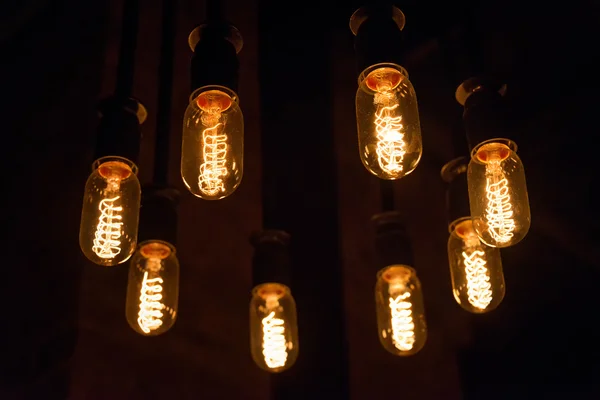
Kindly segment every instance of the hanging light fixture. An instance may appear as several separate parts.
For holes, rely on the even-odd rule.
[[[412,265],[412,252],[410,242],[403,226],[401,216],[396,212],[390,211],[375,215],[372,220],[376,230],[376,246],[378,258],[377,266],[378,270],[375,291],[375,299],[379,339],[383,347],[389,352],[395,355],[404,356],[412,355],[422,350],[427,338],[427,331],[422,290],[420,281]]]
[[[359,85],[356,96],[356,115],[360,158],[367,170],[379,178],[389,180],[399,179],[409,174],[417,167],[422,155],[422,141],[416,95],[406,70],[400,65],[401,55],[402,30],[405,23],[404,13],[392,5],[374,5],[360,8],[350,18],[350,28],[355,37],[355,48],[360,74],[358,80]]]
[[[180,266],[176,254],[176,246],[179,191],[168,184],[169,168],[169,136],[171,124],[171,111],[174,41],[176,34],[176,2],[169,0],[163,0],[162,38],[159,67],[158,88],[158,104],[156,118],[154,165],[152,183],[144,186],[142,190],[142,204],[140,216],[139,236],[140,242],[137,252],[133,256],[130,264],[125,308],[127,321],[133,330],[144,336],[154,336],[164,333],[174,325],[178,313],[179,279]]]
[[[141,132],[140,125],[145,121],[147,114],[143,105],[136,100],[130,98],[124,101],[117,97],[112,97],[103,102],[100,109],[101,117],[96,148],[96,159],[93,164],[92,172],[87,181],[85,187],[79,237],[80,249],[89,260],[99,265],[112,266],[123,263],[130,258],[136,248],[141,194],[141,189],[137,174],[138,170],[135,162],[138,155]]]
[[[82,252],[91,261],[99,265],[112,266],[123,263],[130,258],[136,248],[137,240],[141,192],[140,184],[137,175],[138,169],[136,164],[139,152],[141,136],[141,126],[147,118],[147,112],[144,106],[131,96],[132,92],[139,17],[138,2],[134,0],[124,1],[122,32],[117,71],[117,80],[114,94],[101,102],[99,109],[100,117],[92,172],[87,181],[85,187],[80,225],[79,241]]]
[[[185,185],[192,194],[205,200],[216,200],[224,198],[232,194],[240,184],[243,174],[244,138],[244,121],[237,94],[237,87],[239,63],[237,56],[243,45],[242,37],[236,28],[217,19],[212,19],[207,23],[199,26],[190,33],[189,45],[194,53],[192,61],[192,93],[184,117],[181,162],[181,174]]]
[[[253,275],[254,285],[250,307],[250,342],[252,358],[258,367],[269,372],[276,373],[289,369],[295,362],[299,351],[297,318],[295,301],[289,287],[289,275],[290,263],[288,249],[289,236],[286,232],[275,230],[265,230],[252,235],[251,242],[255,249],[253,260]]]
[[[500,250],[483,244],[474,229],[470,215],[466,172],[469,161],[468,157],[459,157],[447,163],[441,170],[442,179],[448,184],[446,194],[446,201],[449,224],[448,255],[454,299],[465,310],[472,313],[484,313],[495,309],[503,300],[505,293],[505,285]]]
[[[178,195],[177,191],[171,188],[158,186],[144,186],[140,222],[140,244],[130,262],[126,300],[126,317],[129,324],[134,331],[145,336],[154,336],[164,333],[172,327],[176,320],[178,309],[179,283],[179,262],[176,255],[176,248],[177,212],[176,208]]]
[[[456,99],[464,108],[463,119],[471,152],[471,157],[467,173],[469,198],[473,227],[482,241],[489,246],[501,248],[511,246],[521,241],[526,235],[530,226],[530,212],[525,175],[523,165],[517,154],[517,146],[514,141],[504,138],[506,130],[503,96],[506,89],[505,85],[486,78],[476,77],[464,81],[456,90]]]

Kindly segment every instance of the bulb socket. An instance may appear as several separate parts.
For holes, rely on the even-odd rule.
[[[446,206],[448,225],[460,218],[471,216],[468,193],[467,174],[469,159],[466,155],[452,160],[443,166],[441,173],[442,180],[447,183],[446,194]]]
[[[191,92],[203,86],[215,85],[224,86],[236,92],[238,91],[239,62],[237,54],[243,48],[243,39],[238,29],[231,25],[223,22],[201,24],[191,32],[188,39],[188,44],[194,53],[191,63]]]
[[[389,211],[374,215],[371,220],[375,229],[375,234],[376,262],[375,269],[378,271],[387,266],[398,264],[413,265],[413,255],[412,248],[409,236],[405,226],[405,220],[403,216],[396,211]]]
[[[139,243],[150,240],[160,240],[176,246],[177,240],[177,225],[178,215],[177,211],[180,194],[175,188],[156,185],[147,185],[142,188],[142,198],[140,212],[138,239]]]
[[[250,238],[250,242],[254,249],[252,261],[253,274],[252,275],[254,287],[261,284],[275,282],[290,286],[291,264],[291,260],[289,252],[289,247],[290,235],[284,231],[278,230],[261,230],[253,233]]]
[[[147,117],[147,111],[143,104],[136,99],[132,98],[123,99],[117,96],[113,96],[101,101],[98,107],[100,122],[98,127],[94,159],[97,159],[108,156],[121,156],[137,164],[140,149],[141,135],[141,126],[145,121]]]
[[[354,45],[357,61],[358,74],[373,65],[383,63],[393,63],[401,65],[403,56],[402,46],[403,38],[402,30],[405,23],[405,17],[401,10],[390,4],[377,4],[363,7],[356,10],[350,19],[350,29],[355,36]]]
[[[480,143],[489,139],[497,137],[507,137],[506,133],[508,128],[508,114],[504,98],[506,91],[506,84],[496,78],[484,77],[473,77],[463,82],[456,90],[455,97],[459,104],[464,105],[463,120],[468,144],[470,150]]]

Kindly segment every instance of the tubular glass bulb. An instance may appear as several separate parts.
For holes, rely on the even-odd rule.
[[[495,309],[503,300],[505,293],[505,283],[503,273],[500,250],[486,245],[481,242],[474,229],[472,221],[468,216],[454,221],[450,226],[450,236],[448,242],[448,254],[454,297],[458,304],[467,311],[474,313],[484,313]]]
[[[233,193],[239,185],[243,176],[244,130],[243,116],[239,106],[237,95],[230,89],[219,86],[205,86],[195,91],[190,98],[190,103],[185,112],[182,143],[181,172],[184,183],[190,192],[196,196],[208,200],[216,200],[224,198]]]
[[[481,143],[473,149],[467,172],[470,206],[474,229],[484,243],[490,246],[503,248],[516,244],[526,236],[530,226],[530,211],[524,170],[522,162],[516,153],[517,145],[509,139],[492,139]]]
[[[141,243],[138,250],[132,258],[129,273],[126,303],[126,317],[129,324],[137,333],[146,336],[154,336],[164,333],[172,327],[176,319],[178,307],[179,273],[179,263],[175,253],[175,248],[169,243],[157,240],[152,240]]]
[[[421,285],[414,269],[404,265],[393,265],[380,270],[377,275],[377,281],[375,291],[376,309],[380,342],[386,350],[395,355],[405,356],[414,354],[421,350],[425,343],[427,336],[427,331]]]
[[[408,75],[405,69],[399,65],[388,63],[384,63],[371,66],[361,73],[356,98],[356,111],[360,157],[366,169],[379,178],[389,180],[395,180],[411,173],[418,166],[422,153],[422,142],[416,96],[413,86],[408,79]]]
[[[79,241],[83,253],[91,261],[99,265],[112,266],[122,263],[129,259],[135,250],[137,239],[141,193],[141,189],[137,174],[137,168],[134,163],[124,158],[115,156],[100,158],[93,163],[93,171],[86,183],[81,217]]]
[[[271,372],[281,372],[291,367],[295,362],[299,352],[298,341],[296,305],[289,288],[283,284],[275,283],[264,283],[253,288],[250,306],[251,353],[255,362],[261,369]]]

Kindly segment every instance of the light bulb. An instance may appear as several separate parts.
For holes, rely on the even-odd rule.
[[[100,158],[93,163],[93,171],[86,183],[81,217],[79,241],[82,251],[89,260],[97,264],[105,266],[113,266],[124,262],[130,258],[136,247],[141,194],[141,189],[137,174],[137,168],[134,163],[124,158],[115,156]]]
[[[422,142],[416,96],[405,69],[398,65],[389,63],[375,64],[362,72],[359,78],[359,86],[356,96],[356,113],[358,133],[359,150],[362,161],[367,170],[379,178],[389,180],[396,180],[412,172],[419,162],[422,154]]]
[[[295,301],[288,287],[278,283],[267,283],[256,286],[253,290],[250,306],[251,353],[255,362],[261,369],[271,372],[281,372],[291,367],[295,362],[299,351],[298,340],[296,308]]]
[[[206,86],[197,90],[192,94],[190,103],[185,112],[182,145],[181,172],[184,183],[190,192],[196,196],[208,200],[216,200],[224,198],[233,193],[239,185],[243,176],[244,130],[243,117],[236,94],[230,89],[220,86]]]
[[[391,265],[378,272],[375,293],[379,338],[384,348],[392,354],[403,356],[415,354],[424,346],[427,336],[427,331],[421,285],[414,269],[404,265]]]
[[[503,273],[500,250],[486,245],[481,242],[474,229],[472,221],[468,216],[454,221],[450,226],[450,236],[448,242],[448,255],[454,296],[458,304],[467,311],[474,313],[484,313],[495,309],[503,300],[505,293],[505,283]]]
[[[176,319],[178,307],[179,275],[179,263],[175,253],[175,248],[169,243],[157,240],[150,240],[140,244],[139,249],[132,258],[129,273],[126,303],[126,317],[129,324],[136,332],[145,336],[154,336],[164,333],[172,327]]]
[[[473,149],[467,172],[470,208],[474,227],[481,240],[486,244],[493,247],[507,247],[516,244],[526,236],[530,226],[530,211],[524,170],[522,162],[516,153],[516,144],[509,139],[491,139],[481,143]]]

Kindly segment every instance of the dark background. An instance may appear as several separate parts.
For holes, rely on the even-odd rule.
[[[427,399],[600,398],[600,348],[598,328],[599,231],[598,226],[598,50],[599,2],[577,0],[560,4],[514,1],[463,2],[408,1],[396,4],[406,13],[406,66],[418,95],[424,145],[423,159],[414,173],[394,184],[396,207],[406,215],[417,270],[423,284],[429,332],[426,347],[414,357],[400,358],[386,353],[377,340],[373,296],[375,275],[371,216],[381,210],[379,182],[359,161],[354,114],[357,70],[348,18],[361,3],[223,0],[225,15],[243,33],[239,92],[246,125],[245,176],[239,189],[225,201],[205,202],[186,192],[179,175],[180,123],[189,97],[189,32],[206,17],[204,1],[179,0],[177,4],[170,147],[169,181],[182,191],[177,248],[181,266],[179,317],[174,327],[161,337],[146,338],[133,333],[124,318],[127,265],[104,269],[87,261],[77,247],[82,191],[92,163],[97,122],[96,103],[115,90],[123,1],[11,0],[0,5],[2,180],[1,208],[4,243],[0,399],[67,399]],[[452,298],[446,251],[445,187],[438,172],[454,155],[452,133],[459,127],[462,109],[453,98],[457,84],[480,70],[507,76],[507,101],[516,117],[510,137],[518,143],[527,176],[533,224],[527,238],[516,246],[502,251],[507,293],[500,307],[488,315],[473,316],[462,310]],[[271,376],[255,367],[249,355],[248,305],[252,283],[250,233],[262,227],[285,229],[292,234],[293,292],[298,303],[301,353],[295,366],[283,375]],[[149,108],[139,164],[142,184],[151,181],[157,113],[162,7],[160,0],[141,1],[133,94]]]

